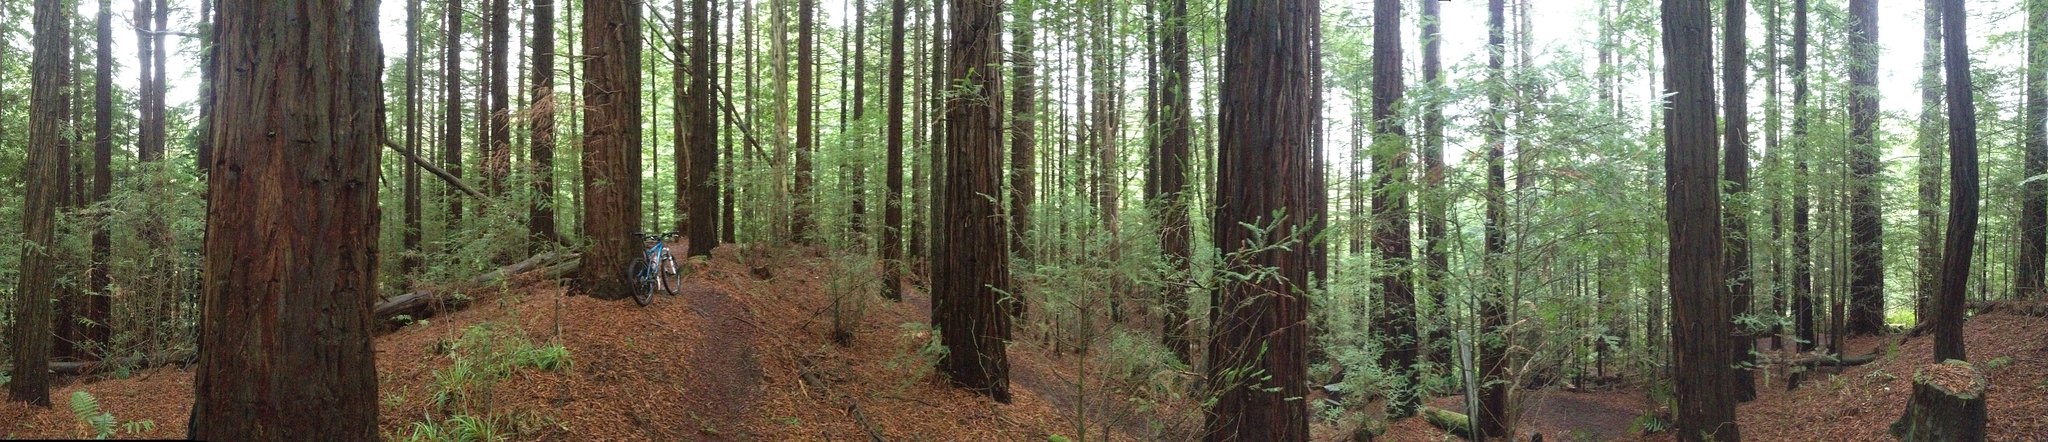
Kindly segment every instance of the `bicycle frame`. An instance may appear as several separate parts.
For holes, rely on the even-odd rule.
[[[660,258],[667,253],[665,240],[658,237],[654,241],[654,245],[648,248],[643,252],[646,260],[649,264],[641,270],[640,274],[635,276],[642,278],[650,278],[654,276],[652,272],[657,272],[660,266]]]

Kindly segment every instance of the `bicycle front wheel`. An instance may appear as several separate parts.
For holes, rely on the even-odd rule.
[[[628,267],[625,276],[629,286],[634,291],[633,298],[640,306],[646,306],[651,304],[656,281],[654,269],[650,268],[645,258],[637,258]]]

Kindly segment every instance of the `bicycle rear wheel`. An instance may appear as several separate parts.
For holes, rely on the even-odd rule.
[[[660,284],[660,288],[668,295],[673,296],[678,293],[680,286],[680,280],[674,256],[672,254],[664,253],[661,258],[661,262],[659,274]]]
[[[643,306],[650,305],[653,299],[654,286],[656,281],[654,269],[650,268],[645,258],[637,258],[627,267],[626,280],[634,291],[633,298],[638,305]]]

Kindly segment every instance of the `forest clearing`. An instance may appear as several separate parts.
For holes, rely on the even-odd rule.
[[[174,438],[245,441],[750,440],[985,441],[2048,440],[2048,0],[1480,0],[475,0],[19,0],[0,2],[0,335],[0,438]]]

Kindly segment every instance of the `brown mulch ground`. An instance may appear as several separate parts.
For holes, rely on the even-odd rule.
[[[676,297],[659,296],[651,307],[570,295],[552,281],[540,281],[499,293],[469,293],[477,299],[468,310],[447,313],[377,338],[382,434],[401,439],[418,422],[446,419],[448,413],[431,403],[436,373],[452,365],[442,350],[471,326],[494,321],[540,344],[559,342],[569,350],[574,366],[563,372],[520,371],[493,390],[489,411],[507,418],[506,429],[517,440],[863,440],[871,432],[891,441],[1043,440],[1077,433],[1072,403],[1118,404],[1117,396],[1091,390],[1089,399],[1077,399],[1070,383],[1077,361],[1023,341],[1010,349],[1015,374],[1014,403],[1005,406],[942,383],[915,351],[930,335],[903,326],[928,320],[928,298],[914,291],[900,304],[868,296],[851,345],[840,347],[825,339],[832,320],[821,259],[788,253],[771,260],[775,278],[759,280],[724,247],[710,263],[697,264]],[[190,405],[192,374],[170,366],[121,379],[64,380],[52,394],[57,406],[48,409],[0,403],[0,438],[55,438],[87,436],[64,405],[74,389],[89,390],[120,422],[151,420],[154,430],[120,437],[182,437]],[[1125,407],[1095,407],[1088,425],[1091,440],[1157,440],[1153,416]],[[804,380],[805,374],[824,383],[823,390]]]
[[[833,345],[827,338],[832,322],[829,266],[799,250],[762,255],[775,277],[758,280],[727,246],[710,263],[698,264],[677,297],[660,297],[652,307],[566,295],[554,282],[540,282],[503,293],[479,293],[473,306],[377,338],[383,433],[401,437],[415,422],[446,418],[430,403],[435,373],[451,363],[436,351],[474,325],[492,321],[515,327],[535,343],[560,342],[569,349],[575,365],[564,373],[523,371],[499,386],[491,402],[493,411],[509,417],[522,440],[867,440],[870,433],[892,441],[1046,440],[1053,435],[1072,437],[1086,428],[1090,440],[1188,440],[1199,436],[1200,414],[1188,404],[1168,400],[1138,405],[1124,390],[1095,383],[1103,376],[1096,360],[1055,352],[1024,331],[1010,348],[1014,402],[1006,406],[944,384],[916,354],[929,335],[905,324],[926,322],[929,298],[913,289],[900,304],[867,296],[850,346]],[[1931,361],[1931,336],[1901,341],[1889,336],[1846,341],[1847,354],[1866,354],[1885,346],[1889,355],[1864,366],[1809,372],[1802,388],[1786,392],[1783,370],[1758,373],[1759,399],[1740,406],[1738,420],[1748,441],[1891,440],[1885,430],[1901,413],[1911,391],[1912,370]],[[2048,319],[2000,313],[1973,317],[1965,324],[1970,358],[1988,377],[1989,434],[1992,440],[2048,441]],[[192,389],[191,373],[170,367],[86,383],[65,379],[52,392],[57,406],[47,409],[0,403],[0,437],[87,437],[64,405],[72,391],[89,390],[120,421],[151,420],[156,429],[123,437],[182,437]],[[1531,391],[1520,420],[1522,434],[1542,433],[1547,440],[1670,440],[1670,434],[1631,435],[1628,425],[1650,407],[1640,389],[1595,392]],[[1382,440],[1409,441],[1445,440],[1449,437],[1417,418],[1395,422]],[[1460,397],[1432,399],[1433,406],[1458,410]],[[1318,426],[1317,439],[1335,440],[1341,433]],[[1083,394],[1073,380],[1091,379]]]

